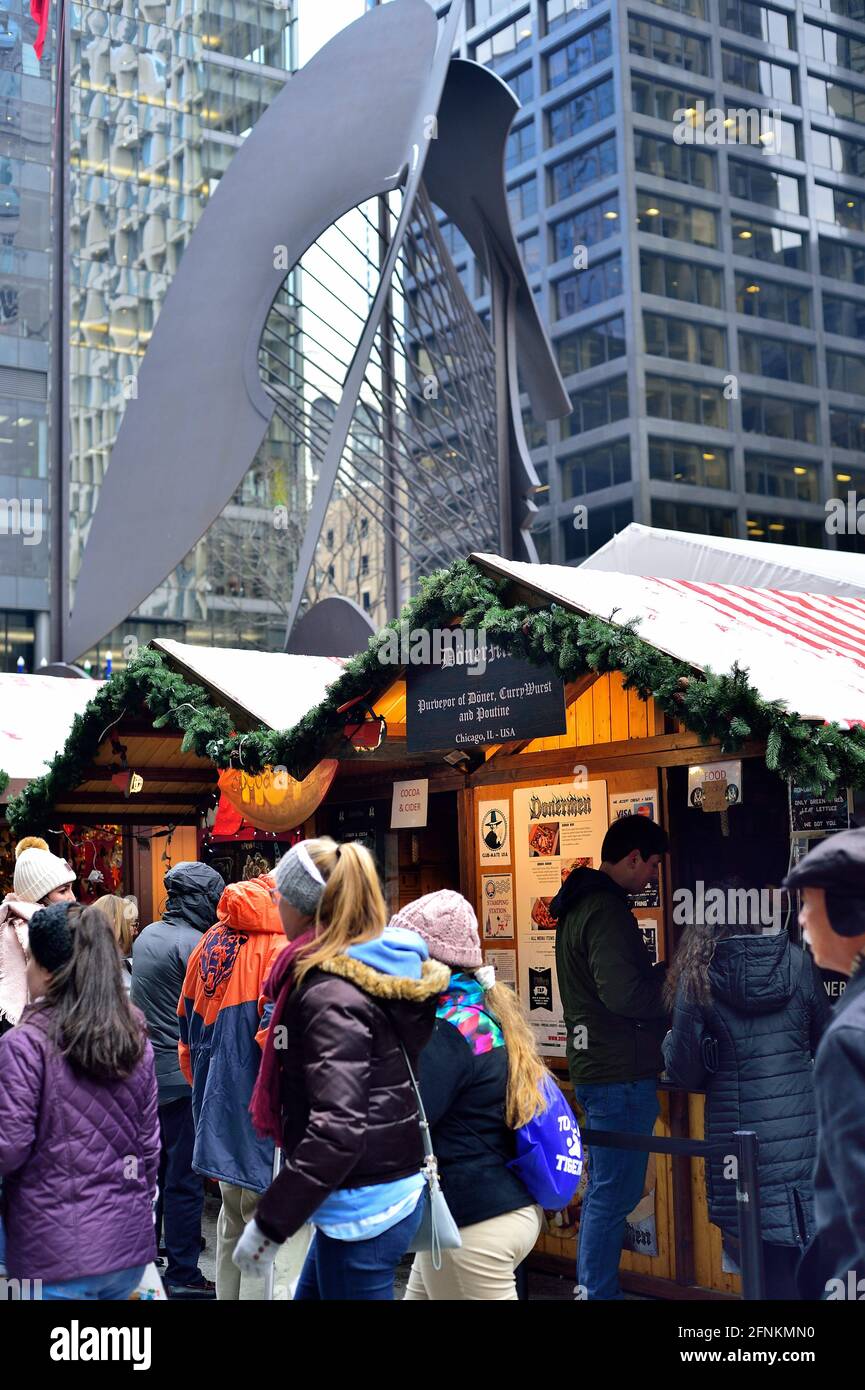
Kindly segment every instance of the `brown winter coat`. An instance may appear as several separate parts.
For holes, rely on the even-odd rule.
[[[397,1031],[414,1066],[432,1032],[438,996],[448,985],[450,971],[438,962],[425,960],[420,980],[384,974],[357,959],[343,955],[310,972],[290,997],[282,1020],[286,1033],[279,1046],[285,1167],[259,1204],[255,1218],[265,1235],[282,1242],[298,1230],[333,1190],[395,1180],[417,1172],[424,1162],[415,1099],[396,1035]]]

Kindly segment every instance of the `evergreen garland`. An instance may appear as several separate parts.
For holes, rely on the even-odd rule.
[[[2,769],[0,769],[0,796],[4,793],[9,783],[9,775]]]
[[[814,792],[865,784],[865,728],[809,724],[778,702],[765,702],[749,684],[747,672],[736,666],[730,673],[696,675],[687,664],[656,650],[639,636],[635,621],[616,623],[591,616],[581,616],[557,604],[534,611],[524,604],[508,607],[503,602],[505,582],[485,576],[468,561],[460,561],[422,581],[419,593],[384,631],[370,638],[367,651],[350,659],[322,703],[290,729],[277,731],[262,728],[239,735],[227,710],[213,705],[206,691],[170,670],[160,653],[146,649],[101,688],[85,711],[76,717],[65,746],[42,777],[35,779],[7,808],[8,821],[16,836],[42,829],[61,795],[79,784],[109,726],[131,711],[146,709],[153,717],[153,726],[183,732],[182,749],[210,759],[218,768],[239,767],[254,775],[268,765],[284,766],[298,778],[326,754],[339,751],[347,715],[338,711],[353,699],[376,699],[383,687],[383,654],[387,631],[447,628],[460,618],[463,628],[481,632],[537,665],[548,664],[568,683],[590,672],[622,672],[625,685],[697,734],[703,742],[717,741],[724,753],[734,754],[747,739],[766,743],[766,765],[778,775]]]

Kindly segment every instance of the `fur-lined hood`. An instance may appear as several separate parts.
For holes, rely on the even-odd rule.
[[[420,979],[412,979],[404,976],[384,974],[354,957],[343,954],[317,967],[323,972],[343,978],[375,998],[423,1002],[442,993],[450,983],[450,969],[441,963],[430,959],[422,962]]]

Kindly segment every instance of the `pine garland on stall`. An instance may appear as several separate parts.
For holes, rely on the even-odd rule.
[[[236,733],[228,711],[212,704],[207,691],[172,672],[158,652],[145,650],[105,684],[82,715],[77,716],[64,749],[56,756],[45,775],[32,782],[7,808],[8,822],[17,836],[43,827],[59,794],[78,785],[108,728],[129,711],[147,709],[155,726],[183,732],[182,749],[210,759],[218,768],[239,767],[255,775],[267,765],[283,766],[300,777],[324,754],[339,749],[346,720],[344,706],[354,699],[375,700],[382,691],[388,630],[444,629],[457,622],[539,665],[548,664],[567,682],[589,673],[623,672],[625,688],[633,689],[708,742],[716,739],[725,753],[734,754],[746,740],[766,742],[766,765],[785,779],[815,791],[865,783],[865,729],[807,724],[778,702],[765,702],[748,682],[747,672],[736,666],[729,674],[696,673],[689,666],[653,648],[639,636],[635,622],[578,615],[556,603],[534,611],[526,605],[505,606],[504,583],[486,576],[465,560],[424,580],[419,593],[387,628],[370,639],[367,651],[349,660],[323,702],[289,730]]]

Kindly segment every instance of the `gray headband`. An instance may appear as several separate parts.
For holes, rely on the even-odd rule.
[[[280,860],[274,870],[274,877],[279,893],[300,912],[309,916],[314,915],[325,887],[325,881],[310,855],[305,842],[301,842],[291,848]]]

